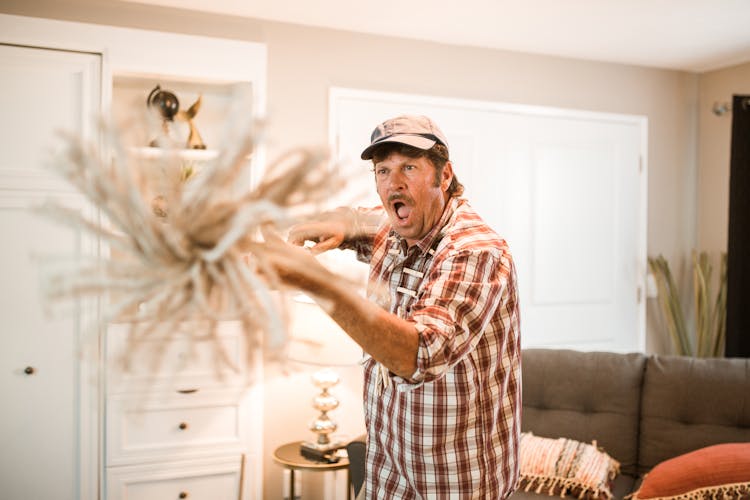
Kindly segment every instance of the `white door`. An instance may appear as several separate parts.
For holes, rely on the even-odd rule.
[[[98,347],[95,337],[82,342],[83,329],[89,327],[94,309],[82,303],[68,307],[66,313],[51,317],[46,312],[40,296],[46,257],[77,258],[96,251],[94,242],[73,231],[32,213],[29,208],[52,198],[63,199],[67,204],[83,207],[81,200],[45,166],[56,157],[62,143],[54,138],[57,130],[66,130],[80,136],[92,137],[93,122],[100,108],[100,55],[4,45],[0,45],[0,218],[2,281],[0,288],[0,315],[3,324],[0,339],[0,393],[4,397],[0,419],[0,485],[2,498],[11,500],[96,498],[90,487],[97,482],[97,388],[95,374],[87,368],[94,363]]]
[[[436,121],[448,138],[454,170],[466,189],[465,196],[490,226],[509,242],[518,268],[522,322],[523,347],[560,347],[622,351],[642,350],[645,331],[645,305],[639,291],[645,276],[645,173],[641,167],[645,152],[645,118],[536,107],[333,89],[331,93],[330,138],[343,168],[361,181],[350,192],[368,191],[369,195],[358,200],[363,205],[378,203],[367,162],[359,161],[359,153],[368,142],[370,133],[380,121],[399,114],[426,114]]]

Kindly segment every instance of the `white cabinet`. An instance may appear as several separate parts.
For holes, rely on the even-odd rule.
[[[229,387],[242,387],[252,382],[256,374],[250,371],[247,363],[244,339],[237,322],[226,322],[219,325],[214,337],[192,338],[192,332],[199,331],[185,323],[170,333],[169,340],[150,337],[142,338],[129,349],[131,339],[130,326],[126,324],[113,324],[108,328],[107,343],[108,394],[159,392],[190,394],[209,389],[219,389]],[[226,358],[224,362],[217,364],[218,354]]]
[[[92,112],[98,111],[101,59],[98,55],[0,44],[0,146],[3,152],[0,162],[0,257],[2,280],[0,286],[0,317],[3,325],[0,337],[0,392],[3,398],[0,422],[0,496],[6,500],[49,499],[72,500],[87,496],[87,485],[96,478],[95,459],[97,451],[97,418],[90,411],[90,405],[96,405],[96,374],[90,370],[98,363],[98,342],[86,329],[97,314],[91,303],[71,305],[53,317],[46,313],[42,296],[45,264],[53,264],[42,256],[55,256],[58,264],[96,255],[96,243],[78,232],[33,213],[30,209],[52,199],[80,210],[86,210],[81,198],[45,168],[55,144],[53,131],[60,127],[86,137],[92,129]]]
[[[195,123],[209,148],[219,147],[227,135],[221,124],[230,111],[249,119],[261,117],[264,111],[266,52],[261,44],[40,19],[0,14],[0,118],[3,155],[0,164],[0,259],[4,278],[0,287],[0,311],[4,324],[0,342],[0,390],[5,397],[0,423],[0,482],[3,499],[77,499],[224,498],[259,499],[262,495],[262,368],[259,359],[248,360],[237,325],[223,324],[217,339],[238,371],[218,373],[210,344],[189,340],[178,332],[163,349],[164,357],[158,365],[150,364],[144,351],[133,357],[129,371],[121,371],[115,354],[128,336],[119,325],[96,328],[102,296],[72,304],[52,318],[43,311],[40,289],[42,264],[105,254],[98,241],[31,214],[26,207],[52,196],[82,210],[90,210],[76,193],[42,167],[54,151],[53,130],[64,129],[96,141],[96,123],[102,114],[118,119],[145,111],[145,98],[156,83],[179,93],[187,108],[200,92],[204,101]],[[124,139],[128,147],[141,148],[148,135],[132,123],[123,123]],[[253,173],[262,169],[263,153],[259,148],[251,158]],[[214,156],[216,151],[189,153],[189,160],[201,162]]]
[[[161,463],[171,459],[216,454],[239,455],[244,452],[244,427],[241,416],[242,410],[237,392],[197,391],[187,394],[183,393],[125,397],[109,396],[107,404],[107,418],[108,466],[152,461]]]
[[[108,498],[115,500],[176,500],[180,499],[197,500],[235,500],[240,497],[238,490],[242,481],[242,464],[234,459],[212,459],[192,460],[185,462],[177,462],[119,467],[108,470],[107,481],[109,488]]]
[[[251,491],[259,486],[262,443],[257,432],[261,424],[262,395],[257,385],[260,363],[247,364],[244,339],[236,322],[221,323],[214,340],[195,340],[190,337],[190,325],[184,325],[166,339],[148,339],[133,345],[129,340],[131,330],[128,324],[112,324],[107,333],[106,457],[107,499],[196,498],[240,498],[240,490]],[[216,364],[217,347],[226,355],[229,363]],[[125,370],[123,359],[130,360]]]

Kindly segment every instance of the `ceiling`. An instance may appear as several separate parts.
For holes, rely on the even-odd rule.
[[[701,72],[750,61],[750,0],[463,0],[457,1],[415,0],[126,0],[133,2],[360,32],[433,41],[449,44],[491,48],[592,60]]]

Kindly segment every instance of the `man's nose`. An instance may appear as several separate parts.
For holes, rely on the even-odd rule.
[[[406,181],[406,175],[402,169],[395,169],[390,172],[388,179],[389,184],[391,188],[404,188]]]

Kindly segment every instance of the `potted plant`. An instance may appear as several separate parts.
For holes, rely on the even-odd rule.
[[[718,285],[718,291],[714,297],[711,290],[712,267],[707,253],[692,251],[692,272],[694,331],[692,335],[680,299],[680,291],[676,284],[667,261],[662,255],[648,259],[649,268],[656,282],[659,303],[666,329],[676,352],[681,355],[701,357],[723,357],[726,327],[727,263],[726,253],[721,253]]]

